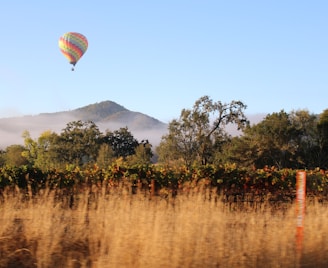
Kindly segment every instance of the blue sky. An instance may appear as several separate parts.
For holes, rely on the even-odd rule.
[[[233,100],[242,100],[247,106],[246,114],[279,112],[282,108],[286,111],[306,109],[313,113],[319,113],[328,108],[328,1],[281,0],[263,1],[184,0],[146,1],[89,1],[75,0],[39,1],[35,0],[25,1],[11,0],[1,4],[0,15],[1,32],[0,55],[0,117],[26,115],[75,109],[90,104],[107,100],[115,101],[130,110],[144,113],[166,122],[179,117],[182,108],[190,108],[200,96],[208,95],[215,101],[229,102]],[[88,38],[89,44],[88,50],[72,72],[70,66],[58,49],[58,38],[67,31],[80,32]]]

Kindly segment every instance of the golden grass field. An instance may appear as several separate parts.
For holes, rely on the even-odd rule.
[[[296,219],[295,204],[276,204],[262,203],[257,205],[247,204],[223,203],[221,197],[216,195],[209,190],[190,192],[186,194],[178,194],[175,198],[159,196],[152,197],[145,193],[131,194],[128,188],[123,187],[110,192],[103,188],[97,191],[85,190],[75,197],[73,208],[68,208],[66,197],[47,189],[32,198],[25,195],[17,189],[4,191],[0,200],[0,267],[146,267],[328,267],[328,210],[326,205],[318,203],[315,199],[307,203],[304,225],[304,237],[302,247],[298,252],[296,246]]]

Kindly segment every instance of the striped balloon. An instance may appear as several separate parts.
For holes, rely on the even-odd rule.
[[[75,65],[83,55],[86,51],[88,47],[88,42],[86,38],[86,37],[79,33],[73,32],[68,32],[61,36],[59,40],[59,47],[64,56],[68,59],[69,63],[75,66]]]

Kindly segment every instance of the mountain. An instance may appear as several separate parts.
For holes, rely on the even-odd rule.
[[[147,139],[154,145],[158,144],[162,135],[166,134],[167,128],[167,124],[147,115],[137,112],[133,112],[114,102],[110,101],[104,101],[102,102],[88,105],[74,110],[51,113],[42,113],[38,115],[30,116],[13,117],[5,118],[0,118],[0,148],[3,149],[12,144],[23,144],[22,134],[25,130],[29,131],[32,138],[36,139],[43,131],[50,130],[59,133],[65,128],[67,123],[78,120],[87,121],[93,121],[103,133],[107,130],[113,131],[123,127],[127,127],[134,137],[138,139],[138,140]]]
[[[5,149],[7,146],[15,144],[23,144],[24,142],[22,135],[25,130],[29,131],[32,138],[37,139],[41,133],[48,130],[59,133],[66,127],[67,123],[78,120],[87,121],[91,120],[98,126],[101,132],[105,133],[106,130],[114,131],[122,127],[127,127],[134,137],[140,141],[147,138],[151,144],[155,147],[159,144],[161,137],[166,134],[168,125],[154,118],[139,112],[133,112],[114,102],[110,101],[104,101],[102,102],[88,105],[74,110],[51,113],[42,113],[37,115],[31,116],[12,117],[6,118],[0,118],[0,149]],[[265,114],[256,114],[247,116],[252,124],[257,123],[265,117]],[[236,126],[232,125],[228,125],[225,130],[232,135],[239,135],[242,133],[236,130]]]
[[[88,105],[71,111],[67,111],[54,113],[43,113],[38,116],[44,117],[55,118],[74,118],[74,120],[93,121],[96,125],[100,124],[104,126],[108,126],[109,130],[116,130],[112,128],[127,127],[131,130],[141,130],[167,127],[166,124],[154,118],[144,114],[138,112],[134,112],[129,110],[122,106],[114,102],[110,101],[104,101],[102,102]]]

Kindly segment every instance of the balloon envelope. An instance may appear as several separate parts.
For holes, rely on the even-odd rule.
[[[88,42],[85,36],[79,33],[73,32],[68,32],[66,33],[60,37],[59,42],[59,47],[64,56],[68,59],[69,63],[75,66],[75,65],[83,55],[86,51],[88,47]]]

